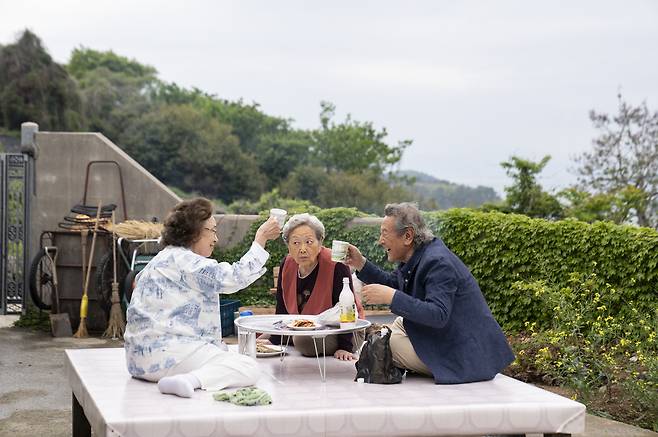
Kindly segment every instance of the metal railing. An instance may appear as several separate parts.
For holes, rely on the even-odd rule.
[[[0,155],[0,290],[1,294],[0,305],[0,314],[19,314],[25,312],[26,295],[28,290],[27,280],[29,267],[29,239],[30,173],[30,159],[28,155],[9,153]]]

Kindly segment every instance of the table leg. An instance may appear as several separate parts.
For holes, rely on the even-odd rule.
[[[285,357],[287,349],[288,348],[291,337],[292,336],[285,336],[286,339],[285,346],[284,345],[281,351],[280,359],[282,363]]]
[[[84,413],[84,411],[77,399],[75,395],[72,392],[72,437],[91,437],[91,426]]]
[[[288,348],[291,337],[292,336],[285,336],[286,339],[285,346],[282,347],[282,350],[280,356],[280,372],[284,371],[283,370],[284,363],[284,359],[286,355],[287,348]],[[283,341],[282,342],[281,340],[281,345],[283,345]],[[282,336],[282,341],[283,339],[283,337]]]
[[[326,382],[326,336],[323,336],[322,338],[323,358],[323,375],[322,382]]]
[[[320,364],[319,352],[317,347],[316,340],[319,337],[312,337],[312,342],[313,342],[316,355],[316,361],[317,361],[321,377],[321,380],[323,383],[326,382],[326,361],[325,336],[321,337],[322,339],[323,362],[322,367]]]

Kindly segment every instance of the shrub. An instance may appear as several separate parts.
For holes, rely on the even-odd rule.
[[[525,289],[525,284],[540,280],[559,288],[568,286],[573,272],[590,272],[594,262],[597,275],[593,280],[600,287],[607,285],[617,290],[610,308],[614,312],[627,312],[629,307],[624,302],[633,303],[638,310],[645,311],[655,309],[658,298],[658,232],[652,229],[601,222],[590,224],[569,219],[555,222],[518,215],[493,212],[484,213],[466,209],[455,209],[445,212],[433,212],[426,215],[430,225],[452,251],[456,253],[469,267],[476,278],[498,322],[509,331],[515,332],[524,328],[525,322],[537,322],[539,327],[548,326],[552,314],[544,312],[537,296]]]
[[[567,286],[560,288],[549,286],[542,281],[526,284],[525,289],[530,290],[540,299],[543,310],[552,315],[550,326],[539,332],[535,323],[526,322],[527,335],[513,342],[517,358],[510,368],[510,373],[523,379],[564,386],[573,389],[578,399],[593,407],[604,408],[606,403],[624,404],[625,409],[616,406],[614,410],[623,420],[635,422],[658,431],[658,348],[656,338],[656,331],[658,327],[658,310],[646,313],[641,312],[632,304],[628,305],[624,313],[611,310],[618,302],[620,291],[607,284],[600,286],[597,274],[571,273]]]

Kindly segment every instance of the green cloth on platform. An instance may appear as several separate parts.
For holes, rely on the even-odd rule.
[[[271,395],[265,391],[256,387],[246,387],[233,392],[223,391],[214,394],[213,397],[216,401],[225,401],[230,402],[236,405],[249,406],[268,405],[272,403]]]

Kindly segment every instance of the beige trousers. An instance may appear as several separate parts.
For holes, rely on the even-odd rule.
[[[420,359],[417,355],[411,343],[404,327],[402,317],[397,317],[390,327],[392,331],[390,339],[390,343],[393,361],[396,366],[402,368],[407,369],[425,376],[432,376],[431,372],[425,364]]]

